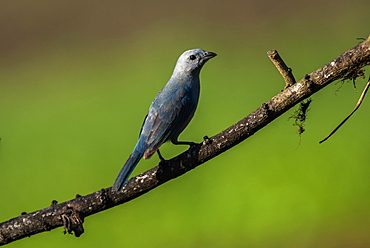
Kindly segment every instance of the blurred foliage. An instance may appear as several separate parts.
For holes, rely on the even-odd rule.
[[[140,126],[152,99],[168,80],[178,56],[185,50],[197,47],[219,53],[202,71],[202,87],[200,103],[195,117],[180,138],[200,142],[204,135],[212,136],[239,120],[283,89],[284,82],[266,55],[267,50],[277,49],[298,80],[360,42],[356,38],[369,36],[367,0],[325,1],[187,1],[182,3],[171,1],[18,1],[2,0],[0,4],[0,26],[2,33],[0,44],[0,182],[2,199],[0,218],[5,221],[25,211],[30,212],[49,206],[52,200],[64,201],[73,198],[76,193],[86,194],[111,186],[119,170],[135,145]],[[86,233],[79,238],[62,235],[61,228],[12,243],[8,247],[89,247],[110,246],[149,247],[370,247],[369,180],[369,117],[366,113],[370,106],[367,98],[356,114],[326,144],[318,144],[353,108],[360,94],[353,89],[352,83],[336,83],[314,95],[301,139],[289,117],[295,112],[294,108],[243,143],[179,178],[170,182],[131,202],[87,218],[85,225]],[[163,155],[169,158],[187,149],[166,144],[162,149]],[[158,160],[154,158],[140,163],[133,174],[138,174],[156,165]],[[357,88],[360,92],[366,81],[358,80]]]

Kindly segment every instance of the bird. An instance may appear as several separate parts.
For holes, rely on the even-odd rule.
[[[151,158],[153,154],[157,152],[160,160],[164,160],[159,150],[160,146],[165,142],[169,141],[176,145],[187,145],[191,146],[197,144],[193,142],[178,141],[178,137],[189,123],[194,115],[198,103],[200,91],[200,82],[199,75],[202,68],[207,61],[218,54],[200,49],[192,49],[184,52],[178,59],[171,77],[167,83],[157,95],[152,102],[142,125],[138,141],[131,154],[120,171],[113,185],[113,190],[118,191],[122,190],[126,182],[141,158],[147,159]]]

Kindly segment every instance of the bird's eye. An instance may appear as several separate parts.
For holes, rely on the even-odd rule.
[[[195,55],[191,55],[189,58],[191,59],[189,60],[195,60],[196,58],[196,56]]]

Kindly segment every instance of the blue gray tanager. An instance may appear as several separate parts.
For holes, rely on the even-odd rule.
[[[132,153],[125,163],[114,183],[113,189],[117,191],[121,190],[141,158],[148,159],[157,151],[160,159],[164,160],[159,151],[159,148],[164,142],[169,141],[176,145],[182,144],[191,145],[196,144],[192,142],[182,142],[178,141],[178,137],[191,120],[195,112],[199,98],[200,88],[200,81],[199,77],[200,71],[204,64],[210,59],[216,56],[216,53],[206,51],[199,49],[193,49],[185,52],[180,56],[177,62],[172,75],[168,82],[160,92],[156,96],[151,105],[143,123],[138,141]]]

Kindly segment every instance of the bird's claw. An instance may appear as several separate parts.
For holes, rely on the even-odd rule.
[[[212,138],[211,140],[208,136],[204,136],[203,139],[203,141],[204,139],[203,144],[207,145],[212,143]]]

